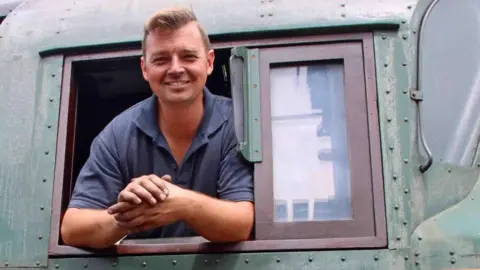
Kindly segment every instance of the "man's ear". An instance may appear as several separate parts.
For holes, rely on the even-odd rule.
[[[215,54],[213,49],[212,49],[208,51],[207,56],[207,66],[208,64],[207,70],[207,74],[210,75],[213,71],[214,66]]]
[[[148,75],[146,71],[146,63],[145,58],[143,55],[141,58],[141,66],[142,74],[145,80],[148,81]]]

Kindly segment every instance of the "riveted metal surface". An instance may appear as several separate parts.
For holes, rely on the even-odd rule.
[[[407,41],[401,39],[402,32],[406,29],[399,32],[379,32],[375,34],[375,49],[378,95],[383,162],[387,222],[387,229],[389,242],[388,246],[392,249],[408,247],[409,243],[410,229],[409,224],[402,221],[410,219],[409,193],[403,192],[410,187],[411,180],[410,165],[407,160],[410,156],[410,122],[404,122],[404,118],[410,115],[410,100],[408,96],[403,94],[401,89],[408,89],[408,69],[403,68],[403,63],[407,61],[406,55]]]
[[[47,266],[48,240],[50,225],[51,199],[52,194],[55,159],[55,155],[45,153],[54,153],[56,149],[56,137],[59,106],[58,102],[50,102],[49,99],[59,100],[63,57],[52,57],[40,60],[34,55],[22,55],[22,65],[3,62],[0,65],[10,64],[16,73],[17,78],[9,78],[3,77],[0,81],[0,88],[8,106],[0,106],[0,114],[3,118],[0,122],[0,149],[3,149],[0,156],[0,264],[8,261],[10,267],[21,266]],[[26,82],[21,78],[21,74],[25,74],[39,60],[39,70],[33,74],[38,75],[34,82]],[[17,85],[11,88],[7,85]],[[52,124],[52,128],[47,127]]]
[[[383,270],[407,269],[408,261],[403,260],[407,251],[401,250],[360,250],[358,251],[340,251],[306,252],[266,253],[239,254],[181,255],[156,256],[122,257],[116,259],[112,258],[81,258],[55,259],[49,261],[49,269],[84,269],[84,265],[87,264],[89,269],[161,269],[189,270],[193,269],[197,270],[208,269],[303,269],[350,269]],[[111,266],[115,260],[116,266]],[[58,264],[58,268],[54,267]]]

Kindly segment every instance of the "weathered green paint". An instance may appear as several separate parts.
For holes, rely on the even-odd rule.
[[[49,269],[130,269],[159,269],[166,270],[170,269],[181,270],[193,269],[197,270],[208,269],[296,269],[351,269],[382,270],[387,269],[391,270],[400,269],[406,269],[409,260],[404,260],[408,253],[401,251],[381,251],[369,250],[367,251],[344,251],[307,252],[263,253],[242,254],[194,255],[145,256],[110,258],[90,258],[58,259],[50,260],[49,265]]]
[[[9,117],[3,117],[0,123],[0,148],[9,155],[0,155],[0,189],[1,193],[0,224],[0,265],[4,265],[7,261],[10,266],[45,266],[47,262],[48,246],[50,226],[51,200],[52,193],[56,146],[56,140],[63,57],[52,57],[41,60],[38,64],[39,70],[32,75],[37,75],[34,90],[30,95],[8,95],[9,92],[24,93],[28,90],[21,78],[11,78],[0,81],[0,87],[6,97],[11,97],[5,104],[16,106],[0,106],[0,115]],[[11,89],[1,87],[14,80],[19,88]],[[26,56],[17,55],[12,58],[18,61],[32,61]],[[21,65],[16,74],[24,73]]]
[[[248,49],[245,47],[232,48],[232,55],[242,58],[244,63],[243,83],[244,91],[243,99],[244,101],[244,141],[239,143],[239,149],[247,160],[254,162],[262,162],[261,124],[260,99],[259,57],[259,49]]]

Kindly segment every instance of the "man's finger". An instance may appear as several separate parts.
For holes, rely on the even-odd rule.
[[[150,192],[143,187],[140,183],[133,183],[129,188],[129,190],[145,202],[148,202],[153,205],[156,204],[157,201]]]
[[[137,206],[138,205],[133,204],[129,202],[119,202],[115,204],[108,208],[108,210],[107,210],[110,215],[112,215],[130,210]]]
[[[164,201],[166,198],[168,193],[167,191],[167,194],[165,193],[163,188],[160,187],[154,182],[153,177],[149,176],[148,179],[146,179],[138,183],[144,188],[155,198],[159,201]]]
[[[121,202],[129,202],[134,204],[138,204],[142,203],[142,200],[134,193],[128,190],[124,190],[119,194],[118,199],[118,201]]]
[[[169,192],[169,191],[166,184],[165,185],[165,181],[171,182],[171,177],[168,175],[164,176],[161,178],[160,178],[155,175],[151,175],[150,178],[150,179],[156,186],[162,190],[164,194],[168,196]]]
[[[124,212],[121,212],[114,214],[114,216],[117,221],[121,221],[125,222],[130,221],[138,217],[139,216],[143,216],[145,211],[149,208],[152,207],[148,204],[144,203],[143,205],[137,206],[132,209],[128,210]]]
[[[141,215],[129,221],[117,221],[117,227],[124,229],[130,230],[140,227],[145,221],[145,219],[143,215]]]

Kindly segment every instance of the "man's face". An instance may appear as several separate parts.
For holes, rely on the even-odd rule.
[[[206,83],[207,78],[213,70],[214,54],[213,49],[207,52],[199,30],[195,22],[192,22],[175,31],[167,30],[155,30],[147,37],[145,45],[145,56],[141,58],[141,65],[144,78],[148,81],[152,90],[162,102],[174,104],[189,104],[196,100],[201,94]]]

